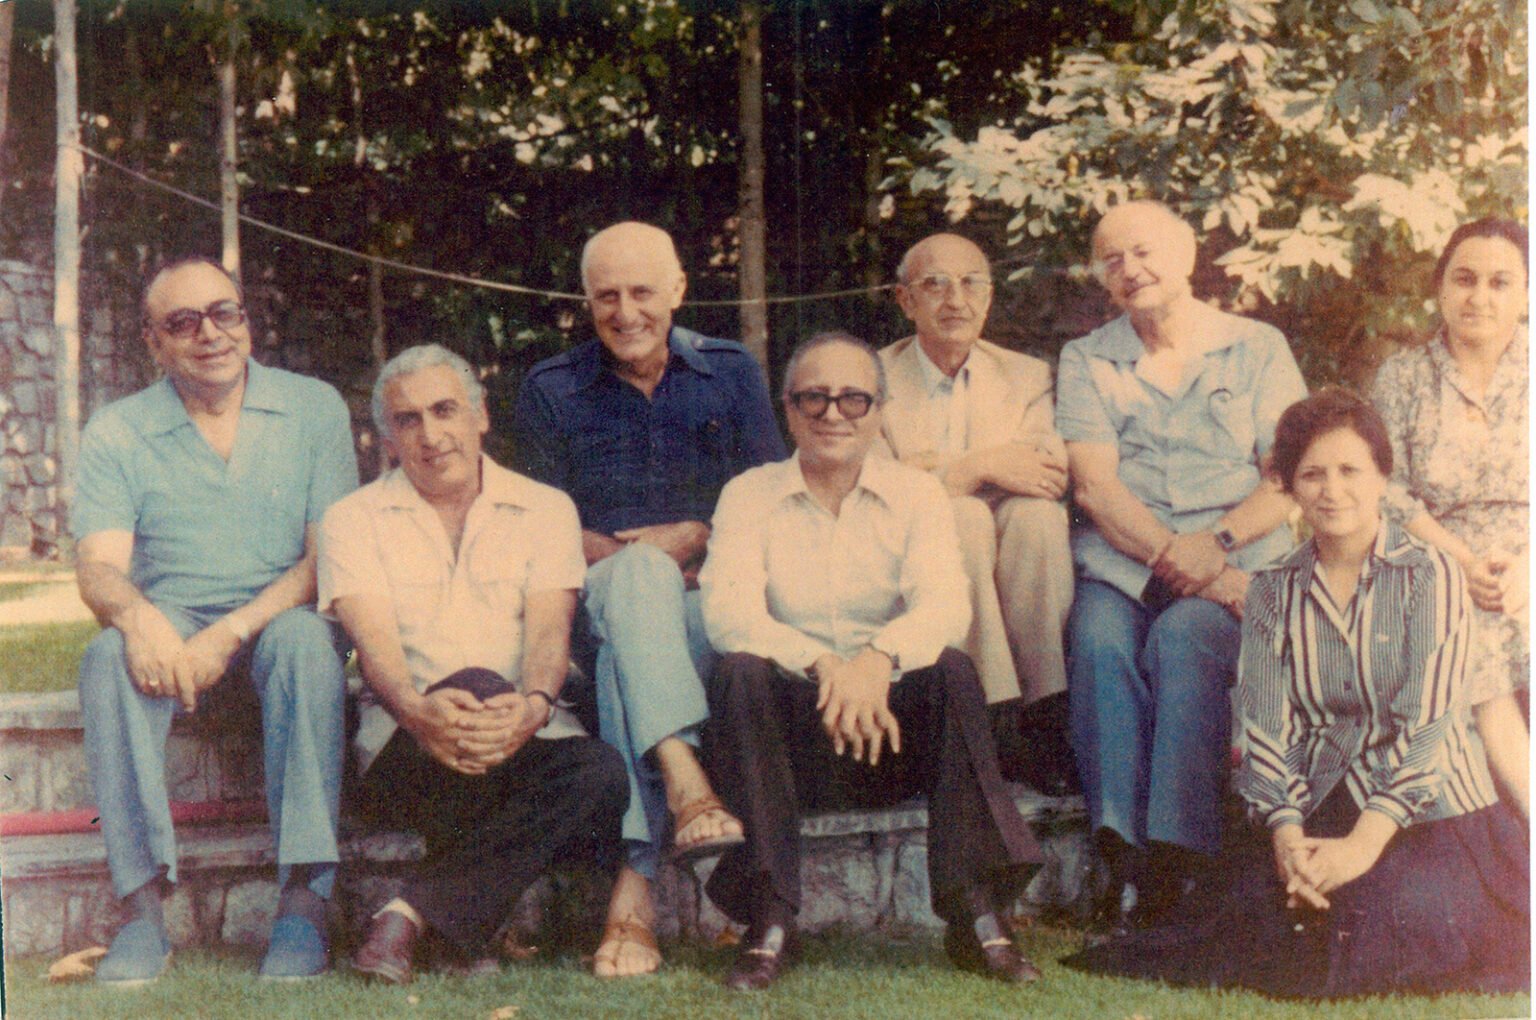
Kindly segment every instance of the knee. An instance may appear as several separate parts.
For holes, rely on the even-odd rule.
[[[1146,642],[1146,654],[1149,668],[1163,674],[1201,674],[1225,679],[1235,670],[1240,643],[1240,626],[1227,610],[1211,601],[1197,597],[1181,599],[1158,616],[1150,626]]]
[[[991,508],[982,500],[973,496],[954,497],[951,502],[959,544],[967,570],[984,569],[990,572],[996,561],[997,529]]]
[[[298,607],[279,613],[263,630],[257,639],[255,653],[260,658],[273,658],[284,657],[304,660],[308,664],[325,666],[333,664],[339,669],[340,664],[335,642],[335,634],[331,624],[311,609]]]
[[[683,588],[683,578],[677,562],[659,547],[645,542],[632,542],[613,556],[614,562],[610,572],[607,606],[613,607],[628,599],[643,598],[652,593],[671,587],[681,592]]]
[[[1047,499],[1016,496],[1004,500],[999,506],[997,513],[999,529],[1003,534],[1027,546],[1041,548],[1067,547],[1069,528],[1068,514],[1065,504]]]

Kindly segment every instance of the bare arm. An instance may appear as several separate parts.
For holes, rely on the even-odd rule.
[[[1159,521],[1150,509],[1127,488],[1118,476],[1119,452],[1114,443],[1080,442],[1066,443],[1077,502],[1111,546],[1139,563],[1150,564],[1174,537],[1174,532]]]
[[[197,694],[221,679],[243,642],[241,635],[254,636],[281,612],[314,600],[317,528],[313,524],[306,528],[304,556],[249,601],[185,640],[165,615],[145,598],[128,577],[134,542],[131,531],[103,531],[86,536],[79,544],[77,576],[81,597],[102,625],[118,628],[125,636],[130,674],[141,691],[153,695],[178,695],[189,712],[195,709]]]

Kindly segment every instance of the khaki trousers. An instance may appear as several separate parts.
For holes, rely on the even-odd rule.
[[[1074,573],[1068,537],[1068,516],[1064,504],[1044,499],[986,494],[956,498],[952,501],[963,562],[971,587],[973,619],[964,650],[975,664],[989,705],[1021,696],[1025,704],[1067,690],[1062,638],[1074,594]]]

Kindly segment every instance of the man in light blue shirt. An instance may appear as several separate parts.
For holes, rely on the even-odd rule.
[[[84,653],[79,683],[87,753],[116,893],[125,900],[127,920],[97,971],[98,980],[121,987],[155,980],[171,954],[160,904],[165,885],[178,877],[163,751],[173,716],[196,711],[210,688],[232,673],[248,676],[261,702],[267,801],[283,888],[262,975],[274,979],[309,978],[327,967],[325,911],[338,861],[336,827],[343,735],[344,684],[334,628],[315,614],[315,528],[327,507],[358,485],[348,409],[331,386],[250,361],[251,335],[237,285],[217,264],[198,258],[171,264],[154,275],[144,293],[142,335],[165,377],[94,415],[82,438],[79,490],[73,512],[81,596],[105,628]]]
[[[1148,201],[1115,206],[1099,223],[1093,239],[1094,269],[1124,316],[1064,347],[1058,369],[1056,425],[1067,447],[1077,503],[1090,522],[1072,537],[1079,582],[1068,627],[1070,727],[1097,848],[1112,872],[1103,920],[1114,925],[1122,886],[1137,887],[1139,919],[1149,923],[1175,902],[1220,843],[1220,801],[1228,768],[1229,688],[1235,673],[1248,572],[1288,549],[1290,501],[1264,473],[1277,421],[1285,407],[1306,395],[1304,384],[1283,336],[1267,325],[1224,312],[1193,297],[1189,281],[1196,255],[1195,233],[1167,208]]]

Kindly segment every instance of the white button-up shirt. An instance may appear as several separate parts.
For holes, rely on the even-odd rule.
[[[319,611],[331,615],[336,600],[352,595],[387,595],[392,602],[400,638],[415,688],[420,691],[466,667],[490,669],[521,688],[524,599],[530,592],[582,589],[586,568],[575,506],[565,494],[501,467],[482,456],[482,491],[470,508],[456,557],[440,518],[398,467],[335,504],[323,518],[318,569]],[[367,688],[361,696],[361,725],[356,741],[361,768],[367,768],[398,725]],[[572,714],[559,706],[539,736],[555,738],[584,733]]]
[[[884,458],[866,457],[858,482],[834,517],[808,491],[797,456],[749,470],[725,486],[713,520],[707,559],[700,576],[705,622],[711,642],[722,652],[745,652],[773,661],[786,670],[800,673],[829,651],[848,658],[870,645],[899,659],[901,672],[931,666],[945,647],[963,643],[970,620],[969,593],[959,554],[950,502],[941,485],[929,474]]]

